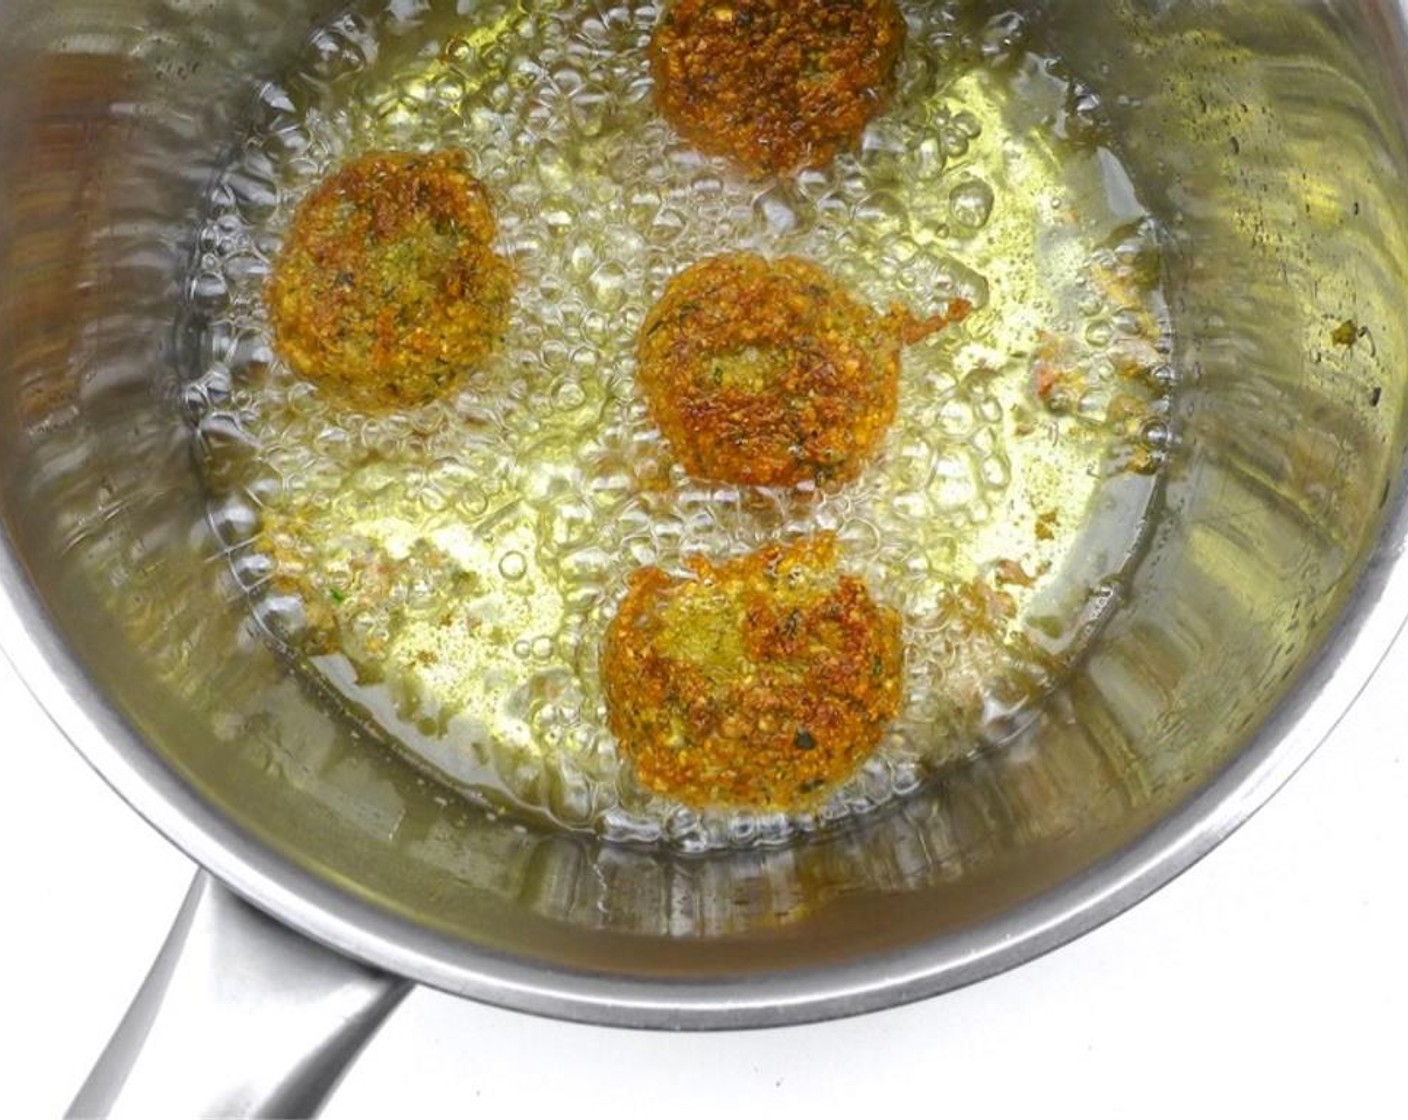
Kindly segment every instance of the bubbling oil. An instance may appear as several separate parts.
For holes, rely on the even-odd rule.
[[[859,151],[791,179],[750,179],[687,146],[654,111],[645,49],[659,9],[648,2],[483,4],[460,16],[452,3],[416,8],[377,0],[355,5],[314,33],[298,68],[260,91],[254,124],[214,186],[188,293],[204,324],[206,364],[187,385],[217,532],[263,626],[362,723],[462,793],[612,838],[700,848],[780,842],[896,798],[937,768],[1003,736],[1080,655],[1138,552],[1167,434],[1168,344],[1158,283],[1157,232],[1100,132],[1096,108],[1052,61],[1030,50],[1016,16],[967,27],[961,4],[908,5],[909,35],[891,108],[867,128]],[[818,811],[754,813],[691,810],[635,786],[607,729],[598,669],[601,641],[632,570],[650,563],[678,573],[693,552],[721,558],[820,530],[837,534],[843,563],[906,620],[904,710],[871,761]],[[879,309],[897,301],[925,316],[962,297],[976,308],[966,322],[905,351],[898,423],[860,479],[837,490],[760,490],[702,483],[685,476],[651,425],[633,381],[635,332],[672,275],[704,256],[740,249],[813,258]],[[274,354],[261,293],[294,207],[321,176],[366,150],[461,147],[492,194],[519,283],[506,339],[455,398],[389,416],[347,412],[292,375]]]

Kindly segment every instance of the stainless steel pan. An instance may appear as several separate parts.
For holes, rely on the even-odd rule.
[[[1023,962],[1105,921],[1185,869],[1255,810],[1302,762],[1353,701],[1408,615],[1407,515],[1400,500],[1408,397],[1408,6],[1395,2],[1080,0],[1025,5],[1041,34],[1110,105],[1123,156],[1172,235],[1167,264],[1183,374],[1173,463],[1155,542],[1096,649],[1017,743],[973,761],[892,813],[796,849],[686,859],[525,829],[468,809],[448,811],[410,767],[359,742],[252,632],[205,525],[176,384],[194,341],[172,326],[200,194],[260,76],[277,72],[328,5],[257,0],[3,0],[0,12],[0,627],[6,651],[63,730],[127,801],[204,867],[160,962],[74,1108],[80,1112],[309,1112],[411,980],[519,1010],[587,1021],[648,1027],[746,1027],[852,1014],[934,994]]]

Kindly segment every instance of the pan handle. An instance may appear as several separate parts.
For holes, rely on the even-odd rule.
[[[305,1117],[314,1115],[353,1060],[410,988],[409,983],[337,955],[273,921],[200,871],[196,877],[153,967],[69,1110],[69,1116]]]

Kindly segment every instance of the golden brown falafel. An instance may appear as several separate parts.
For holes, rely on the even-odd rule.
[[[884,107],[904,40],[906,23],[892,0],[677,0],[668,7],[651,40],[650,55],[659,110],[683,136],[703,151],[731,157],[751,172],[790,172],[827,163],[841,150],[855,144],[869,119]]]
[[[637,341],[638,376],[652,417],[689,473],[704,479],[755,485],[793,485],[805,481],[835,482],[853,479],[894,419],[897,410],[901,346],[964,316],[969,305],[956,300],[946,313],[921,322],[898,307],[882,316],[855,300],[820,265],[792,256],[770,261],[751,253],[732,253],[700,261],[675,277],[647,316]]]
[[[771,545],[749,555],[717,564],[701,558],[692,561],[693,579],[675,580],[653,566],[637,572],[606,636],[601,664],[609,724],[643,786],[689,805],[782,809],[805,807],[821,799],[829,788],[848,777],[876,746],[900,705],[903,654],[899,614],[874,602],[860,579],[836,572],[835,539],[826,534],[788,546]]]
[[[491,248],[497,225],[487,191],[469,172],[463,152],[442,151],[425,154],[375,152],[358,158],[322,181],[299,206],[265,292],[277,349],[292,369],[357,407],[373,410],[420,405],[451,390],[465,371],[488,355],[504,330],[514,281],[510,265]]]

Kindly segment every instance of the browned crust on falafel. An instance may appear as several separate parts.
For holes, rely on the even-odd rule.
[[[426,154],[375,152],[356,159],[322,181],[299,205],[265,292],[277,351],[292,369],[357,408],[378,410],[423,404],[452,390],[467,370],[486,358],[504,331],[512,295],[513,269],[492,247],[497,224],[487,190],[470,173],[464,152],[442,151]]]
[[[882,440],[897,412],[901,346],[964,316],[969,305],[955,300],[946,313],[922,321],[897,307],[882,315],[852,298],[841,284],[819,265],[794,256],[770,260],[751,253],[732,253],[701,260],[674,278],[646,317],[637,341],[637,376],[653,419],[686,469],[698,478],[742,484],[788,486],[806,481],[843,482],[853,479]]]
[[[717,564],[701,557],[692,561],[692,579],[675,579],[653,566],[637,572],[606,636],[601,664],[609,724],[642,786],[695,807],[794,809],[814,804],[850,775],[875,748],[900,705],[903,657],[901,622],[896,612],[875,602],[860,579],[836,571],[835,539],[823,534],[789,546],[771,545],[749,555]]]
[[[883,108],[889,94],[907,28],[893,0],[677,0],[668,7],[651,40],[650,55],[657,106],[674,127],[700,150],[731,157],[749,171],[786,173],[827,163],[841,150],[854,146],[868,121]]]

